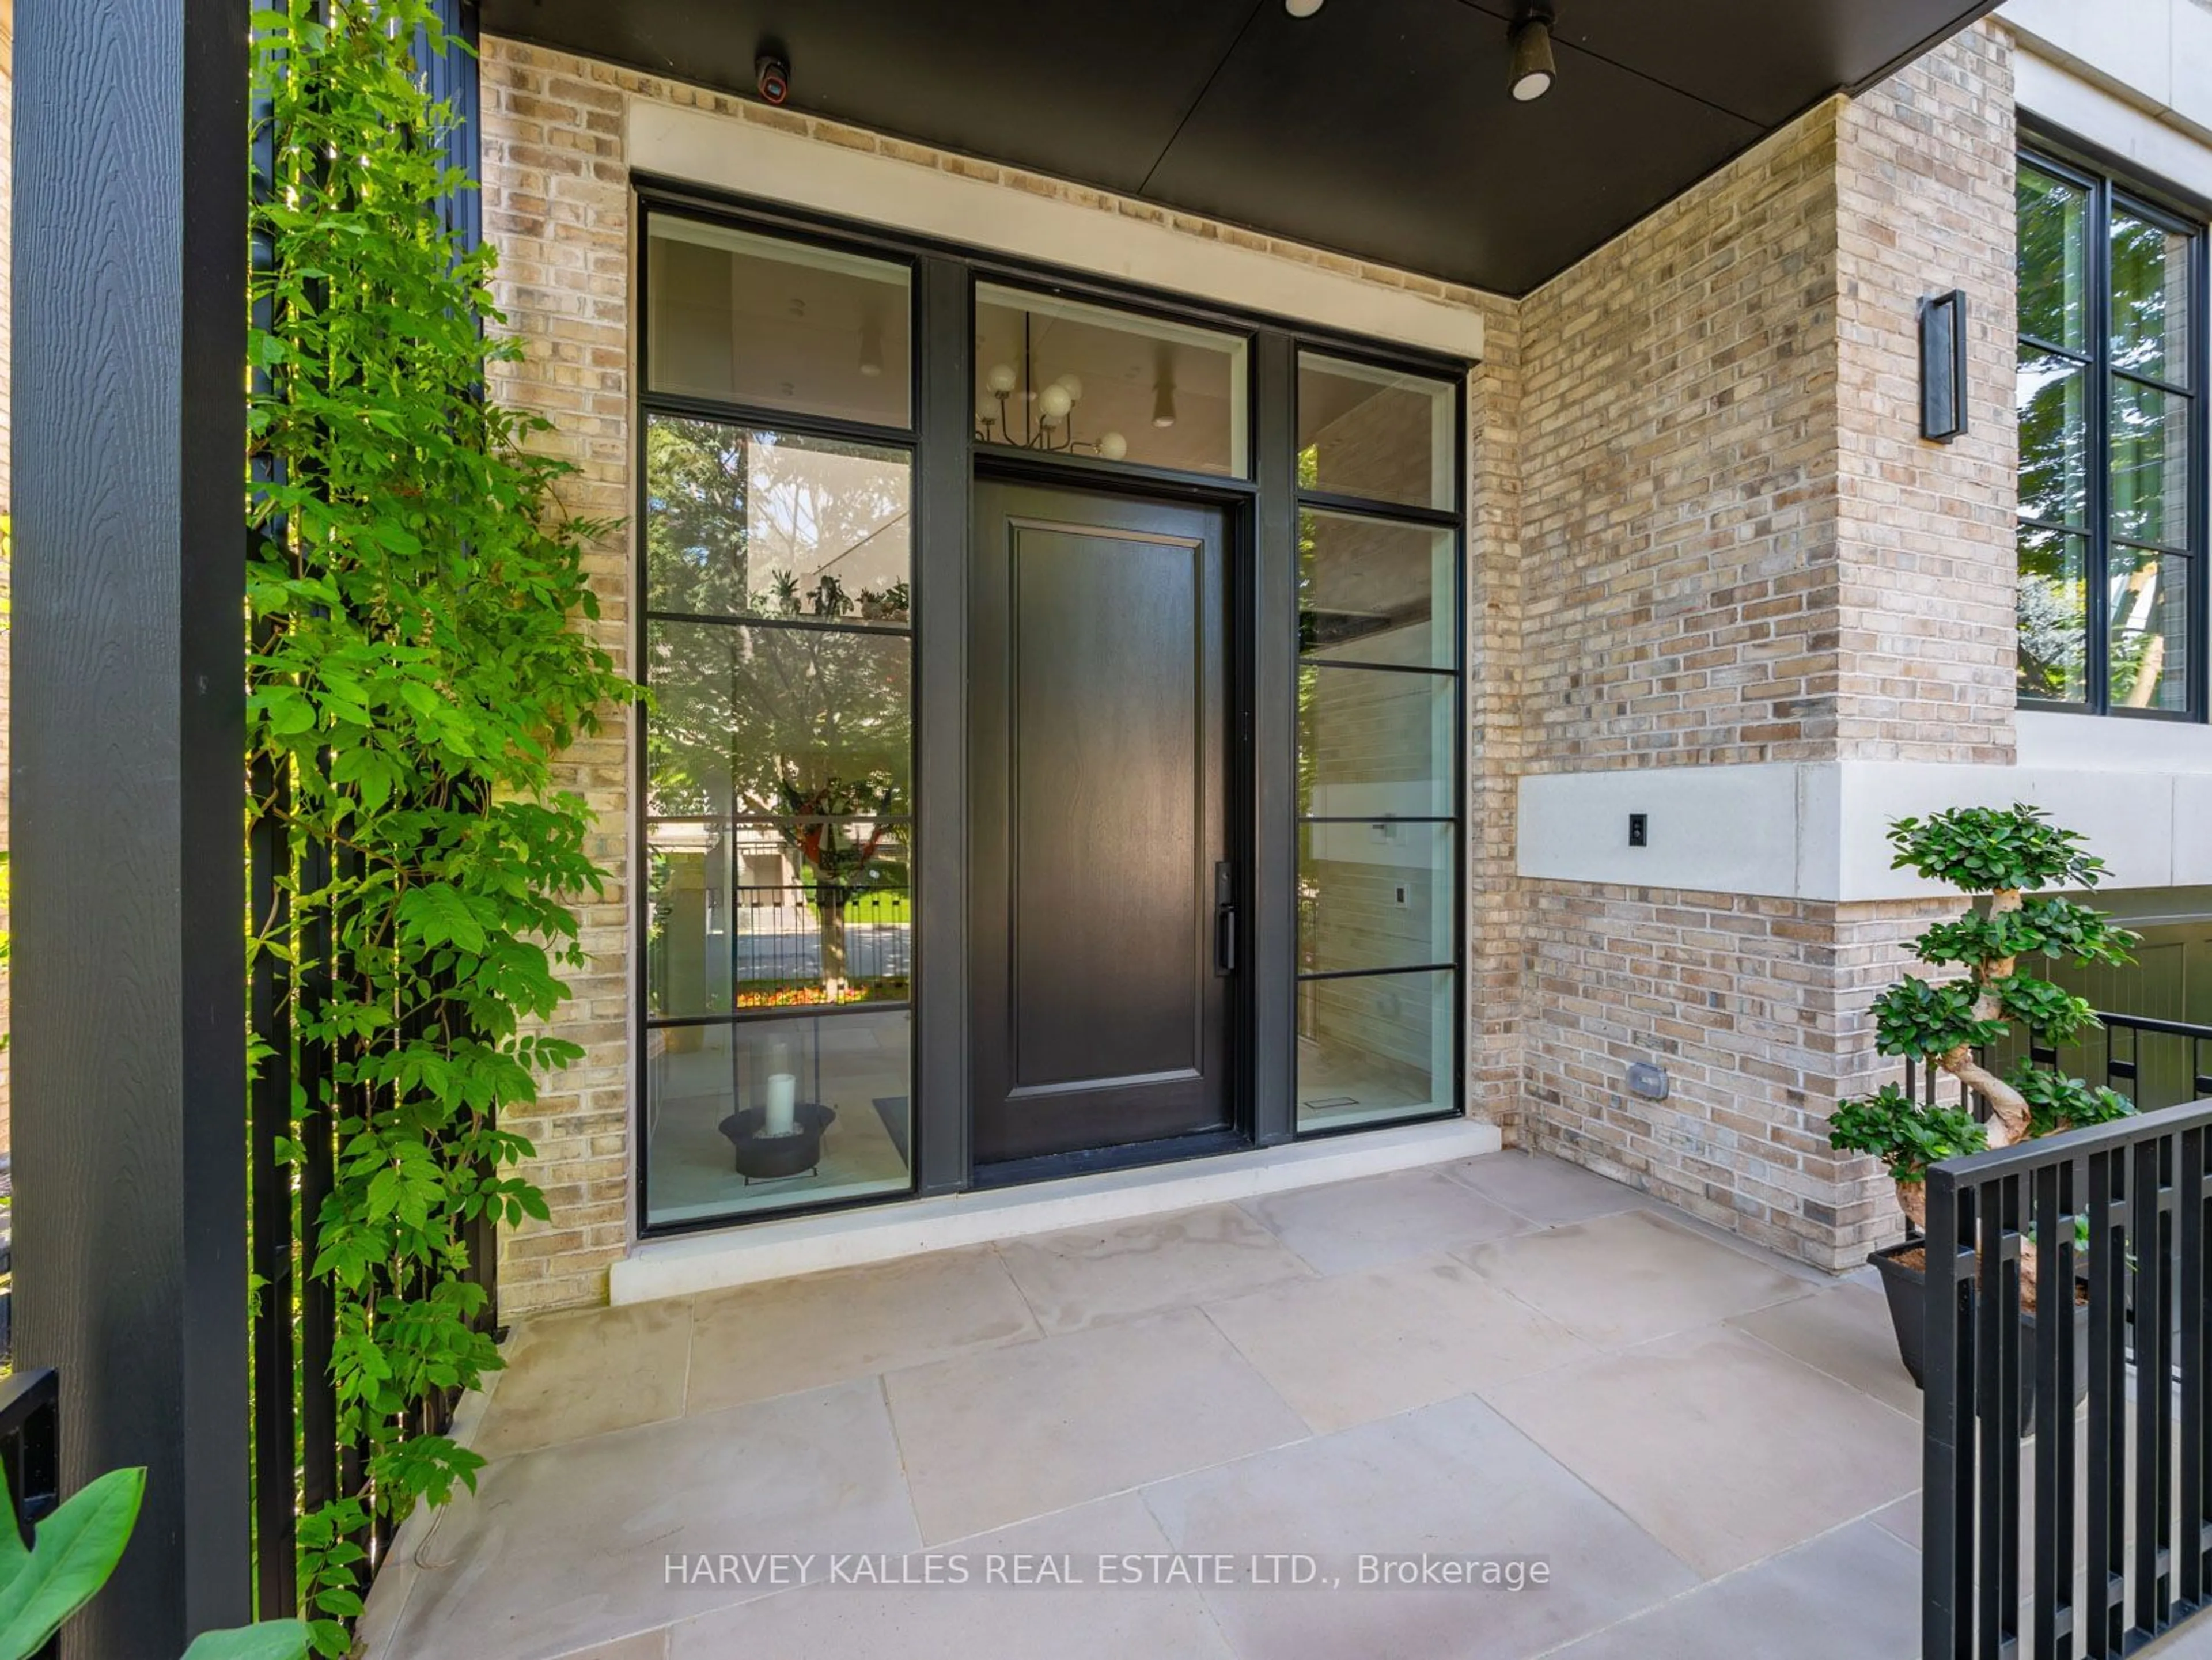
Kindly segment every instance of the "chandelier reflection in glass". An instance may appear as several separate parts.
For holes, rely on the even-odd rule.
[[[1024,316],[1022,369],[1000,362],[987,370],[981,392],[996,404],[977,413],[975,437],[978,442],[1010,445],[1052,453],[1095,455],[1108,460],[1121,460],[1127,455],[1127,441],[1123,434],[1109,429],[1092,440],[1078,437],[1076,427],[1077,407],[1085,393],[1082,380],[1073,373],[1062,374],[1040,388],[1035,386],[1028,320]]]

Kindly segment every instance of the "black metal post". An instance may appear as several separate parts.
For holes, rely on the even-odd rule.
[[[20,1359],[61,1372],[64,1488],[117,1465],[146,1466],[148,1493],[133,1542],[106,1590],[70,1628],[64,1651],[105,1660],[173,1659],[195,1632],[250,1617],[242,800],[243,483],[248,45],[246,0],[182,0],[171,5],[23,7],[15,37],[13,772],[15,1273]]]
[[[970,506],[973,417],[968,347],[971,302],[968,271],[957,261],[933,258],[920,262],[916,425],[923,444],[915,496],[919,534],[915,540],[915,716],[920,752],[928,762],[916,775],[914,983],[923,988],[913,1037],[920,1192],[933,1194],[963,1190],[971,1177],[968,1063],[967,812],[966,791],[968,574],[971,555]]]
[[[1924,1268],[1927,1299],[1925,1357],[1923,1514],[1923,1660],[1965,1660],[1971,1652],[1973,1528],[1973,1398],[1969,1382],[1974,1368],[1974,1327],[1969,1298],[1959,1268],[1963,1248],[1970,1250],[1975,1222],[1971,1193],[1951,1173],[1937,1169],[1927,1174]]]
[[[1296,1135],[1297,788],[1297,571],[1295,344],[1288,336],[1269,331],[1255,341],[1255,477],[1261,489],[1256,514],[1249,743],[1254,861],[1250,891],[1254,1140],[1259,1146],[1285,1142]]]

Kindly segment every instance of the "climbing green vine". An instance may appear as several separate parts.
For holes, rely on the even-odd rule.
[[[472,1384],[500,1362],[481,1319],[485,1292],[466,1278],[465,1231],[487,1215],[510,1225],[548,1214],[544,1197],[514,1169],[532,1150],[495,1118],[535,1096],[538,1074],[578,1058],[575,1046],[532,1031],[567,996],[559,972],[582,961],[572,903],[600,890],[584,801],[556,787],[553,757],[632,690],[576,623],[597,615],[580,553],[608,527],[566,514],[556,498],[565,466],[526,447],[545,423],[485,399],[486,364],[520,355],[496,331],[489,249],[466,250],[444,227],[439,204],[463,183],[443,156],[451,112],[427,99],[412,53],[448,49],[427,0],[289,0],[256,18],[257,136],[273,176],[257,186],[252,353],[249,751],[260,822],[283,827],[283,909],[255,921],[250,949],[283,963],[295,1053],[327,1052],[328,1074],[293,1091],[295,1132],[279,1155],[299,1164],[307,1123],[336,1123],[333,1183],[304,1272],[334,1296],[337,1444],[363,1449],[358,1474],[300,1521],[300,1593],[322,1652],[342,1653],[358,1600],[369,1520],[444,1501],[482,1462],[445,1437],[410,1432],[409,1408],[436,1391]]]

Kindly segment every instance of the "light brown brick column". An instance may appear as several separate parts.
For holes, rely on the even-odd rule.
[[[583,516],[621,521],[622,527],[587,555],[586,570],[602,610],[595,633],[627,671],[630,661],[631,452],[629,435],[629,189],[623,153],[623,100],[608,70],[497,40],[485,41],[483,66],[484,226],[501,257],[495,293],[508,331],[525,344],[523,361],[498,369],[494,395],[553,420],[544,446],[578,467],[558,491],[563,508]],[[553,1219],[502,1234],[499,1277],[502,1315],[605,1299],[606,1266],[625,1250],[629,1233],[631,1080],[629,904],[630,764],[628,711],[609,711],[609,726],[561,758],[557,783],[582,795],[599,818],[591,850],[613,877],[604,895],[581,909],[589,967],[568,977],[574,996],[554,1030],[587,1050],[580,1066],[545,1079],[535,1105],[506,1114],[506,1124],[533,1142],[538,1155],[526,1172],[544,1189]]]
[[[2012,99],[2007,43],[1994,24],[1972,29],[1857,100],[1830,100],[1529,297],[1522,306],[1522,751],[1532,773],[1857,759],[2005,762],[2012,758]],[[1866,1006],[1902,962],[1901,944],[1939,904],[1863,904],[1544,880],[1528,885],[1524,1033],[1528,1138],[1812,1262],[1845,1268],[1895,1225],[1869,1163],[1831,1153],[1825,1125],[1837,1099],[1881,1075]],[[1970,298],[1972,431],[1948,447],[1918,437],[1917,300],[1957,286]],[[1630,1094],[1624,1076],[1632,1060],[1657,1061],[1672,1074],[1666,1101]]]

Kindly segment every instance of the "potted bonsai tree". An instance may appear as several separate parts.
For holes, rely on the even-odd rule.
[[[2078,834],[2051,824],[2042,811],[2020,803],[2008,809],[1971,807],[1894,821],[1888,833],[1899,867],[1961,890],[1978,901],[1958,919],[1929,926],[1914,944],[1917,958],[1936,969],[1965,970],[1945,978],[1908,974],[1881,993],[1874,1003],[1878,1050],[1959,1080],[1961,1105],[1918,1099],[1896,1082],[1840,1104],[1830,1123],[1832,1146],[1881,1158],[1913,1237],[1925,1233],[1925,1171],[1939,1160],[2132,1113],[2127,1098],[2024,1057],[1999,1076],[1983,1056],[2017,1029],[2045,1050],[2055,1050],[2097,1021],[2087,1002],[2023,970],[2022,959],[2038,956],[2123,964],[2136,938],[2091,908],[2046,890],[2092,890],[2106,873]],[[1917,1236],[1869,1257],[1882,1274],[1902,1358],[1917,1383],[1926,1245]],[[2034,1253],[2023,1254],[2024,1304],[2034,1309]],[[1966,1104],[1979,1102],[1986,1122]]]

